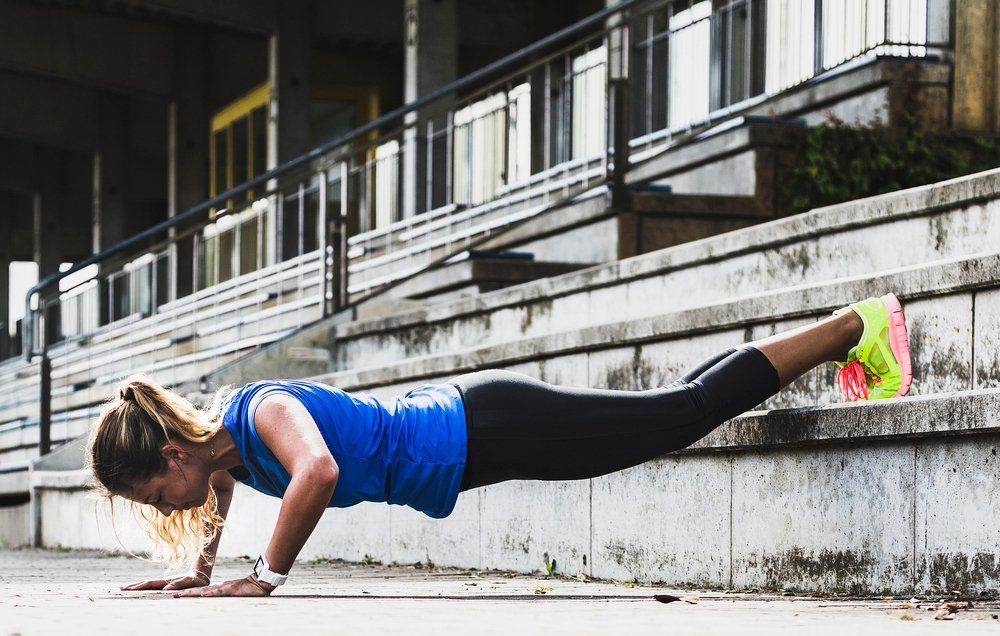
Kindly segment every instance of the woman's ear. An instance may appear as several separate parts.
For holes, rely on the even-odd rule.
[[[169,442],[161,446],[161,455],[168,460],[172,459],[178,463],[186,463],[190,457],[190,453],[177,445]]]

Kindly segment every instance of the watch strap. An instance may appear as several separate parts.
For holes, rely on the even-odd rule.
[[[285,583],[289,575],[284,575],[271,571],[265,556],[261,554],[255,563],[253,570],[258,580],[269,584],[276,587]]]

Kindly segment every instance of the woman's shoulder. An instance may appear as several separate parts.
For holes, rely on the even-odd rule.
[[[304,402],[308,402],[311,396],[315,396],[319,394],[344,394],[344,392],[334,387],[316,381],[292,379],[273,379],[249,382],[239,387],[226,397],[224,411],[229,412],[235,409],[251,417],[259,403],[269,396],[277,394],[285,394]]]

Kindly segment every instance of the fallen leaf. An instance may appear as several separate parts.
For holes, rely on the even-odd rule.
[[[551,591],[555,588],[551,586],[539,586],[534,588],[534,594],[545,594],[550,591]]]
[[[938,609],[934,616],[934,620],[952,620],[954,617],[954,613],[946,608]]]
[[[698,604],[700,599],[696,596],[688,596],[680,597],[668,594],[655,594],[652,598],[661,603],[668,603],[680,601],[690,604]]]

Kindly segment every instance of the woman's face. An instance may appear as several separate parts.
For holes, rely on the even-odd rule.
[[[162,450],[167,465],[164,471],[146,480],[133,483],[128,498],[137,502],[153,506],[165,516],[169,516],[175,510],[181,510],[201,506],[208,498],[210,473],[207,466],[190,453],[172,444],[165,444]]]

